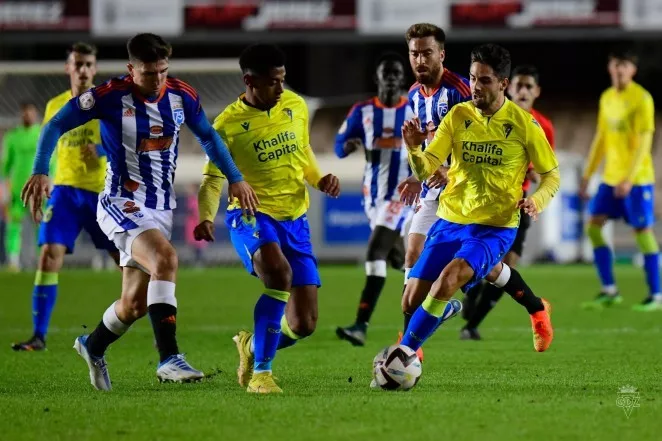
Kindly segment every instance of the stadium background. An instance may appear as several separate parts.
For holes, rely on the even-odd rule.
[[[583,206],[576,193],[579,174],[593,134],[599,93],[609,85],[605,59],[611,46],[621,43],[632,44],[642,59],[637,80],[656,97],[662,93],[662,48],[658,42],[662,32],[662,1],[656,0],[269,0],[118,0],[0,1],[0,135],[17,122],[18,106],[22,100],[34,101],[42,112],[47,100],[69,87],[63,67],[65,49],[78,39],[98,45],[100,67],[95,83],[124,72],[126,39],[136,32],[151,31],[167,36],[174,46],[171,74],[187,80],[199,90],[208,115],[212,118],[244,90],[236,59],[245,45],[258,41],[277,42],[287,54],[287,86],[307,97],[311,112],[311,142],[324,170],[339,175],[344,193],[337,201],[312,193],[310,215],[315,249],[322,261],[361,261],[369,229],[361,204],[361,178],[364,156],[357,154],[340,162],[333,154],[334,135],[351,104],[376,92],[373,77],[375,60],[386,50],[408,56],[403,32],[414,22],[428,21],[442,26],[447,31],[446,67],[467,76],[470,49],[478,43],[497,42],[510,49],[514,64],[534,64],[540,69],[543,94],[536,107],[551,118],[556,128],[557,149],[562,166],[563,189],[543,218],[530,232],[525,260],[566,262],[590,259],[590,250],[582,236]],[[179,206],[173,240],[183,261],[190,263],[194,252],[184,239],[184,225],[188,214],[186,198],[199,182],[203,153],[189,132],[182,139],[177,179]],[[235,260],[219,212],[217,242],[202,252],[207,263]],[[637,248],[625,225],[616,225],[611,234],[621,260],[631,260]],[[85,236],[79,242],[76,255],[67,258],[70,266],[86,265],[97,255]],[[35,250],[27,244],[23,263],[33,263]],[[660,161],[658,135],[653,146],[656,166]],[[30,228],[24,234],[29,245]]]

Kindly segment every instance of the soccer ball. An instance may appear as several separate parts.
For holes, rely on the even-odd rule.
[[[393,345],[383,349],[377,354],[373,361],[373,387],[377,387],[387,390],[408,390],[414,387],[419,380],[422,373],[422,368],[421,363],[415,352],[407,346],[399,345]]]

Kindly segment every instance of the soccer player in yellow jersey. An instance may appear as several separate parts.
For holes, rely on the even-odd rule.
[[[451,166],[448,172],[448,184],[441,196],[437,214],[441,218],[431,227],[423,252],[411,272],[403,299],[403,311],[418,304],[401,343],[416,351],[441,323],[457,314],[463,308],[459,301],[451,298],[458,289],[467,290],[484,278],[497,286],[502,287],[531,314],[535,350],[542,352],[551,344],[553,332],[549,315],[550,305],[544,300],[535,296],[516,270],[501,262],[516,237],[521,208],[535,220],[559,188],[560,179],[557,160],[541,128],[532,115],[507,99],[504,93],[508,85],[511,65],[509,52],[500,46],[489,44],[476,47],[471,53],[470,82],[472,101],[458,104],[451,109],[439,126],[432,141],[423,152],[420,147],[420,138],[427,135],[417,119],[405,122],[403,132],[413,173],[421,180],[427,179],[450,154]],[[522,185],[530,162],[541,177],[540,187],[529,197],[523,198]]]
[[[320,282],[316,260],[312,248],[307,217],[309,198],[306,183],[335,198],[339,193],[338,178],[330,174],[322,176],[309,143],[308,110],[305,101],[293,92],[283,89],[285,74],[285,56],[277,47],[267,44],[258,44],[246,48],[239,59],[247,91],[217,117],[213,125],[227,145],[246,182],[254,188],[260,203],[256,213],[243,213],[235,200],[229,205],[226,222],[234,246],[248,272],[260,278],[265,288],[254,309],[254,333],[240,332],[234,338],[240,357],[238,383],[254,393],[277,393],[283,391],[275,384],[271,371],[271,364],[277,350],[293,345],[298,340],[311,334],[315,329],[317,317],[317,292]],[[209,161],[205,167],[203,180],[199,193],[200,221],[195,233],[197,239],[213,240],[213,221],[218,209],[223,176]]]
[[[33,290],[33,336],[25,342],[12,344],[12,349],[19,351],[33,351],[46,349],[45,340],[51,315],[57,296],[58,274],[63,264],[64,255],[72,253],[76,240],[82,229],[87,231],[97,249],[107,250],[116,262],[120,260],[117,249],[101,230],[96,221],[97,202],[98,194],[103,188],[107,161],[101,145],[99,121],[94,120],[63,135],[58,141],[54,186],[39,228],[39,245],[41,249]],[[70,47],[67,54],[65,69],[70,79],[71,88],[47,102],[44,118],[44,125],[73,97],[78,96],[92,87],[96,68],[96,48],[90,44],[78,42]]]
[[[594,249],[594,261],[603,287],[595,301],[584,303],[585,307],[603,307],[623,302],[615,283],[612,265],[612,252],[602,236],[602,228],[608,219],[624,218],[627,223],[633,227],[639,249],[644,255],[644,267],[650,295],[639,305],[634,305],[633,309],[641,311],[662,310],[662,293],[660,287],[659,248],[652,230],[654,222],[654,171],[651,153],[654,128],[654,104],[650,93],[632,80],[637,70],[637,57],[631,52],[618,50],[610,55],[608,65],[612,86],[603,93],[600,99],[597,130],[593,141],[579,193],[586,198],[588,181],[604,158],[605,162],[603,178],[597,193],[590,202],[590,216],[588,234]]]

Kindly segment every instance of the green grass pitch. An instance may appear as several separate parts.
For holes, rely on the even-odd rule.
[[[236,330],[251,327],[253,307],[261,285],[238,268],[180,271],[177,295],[179,301],[178,332],[180,347],[194,366],[212,375],[199,384],[159,384],[155,376],[156,357],[148,319],[137,324],[106,354],[114,389],[111,393],[96,392],[90,385],[86,366],[71,347],[76,336],[96,326],[105,308],[119,295],[120,274],[64,271],[46,353],[12,353],[9,343],[30,336],[31,274],[0,274],[0,440],[265,440],[276,441],[351,440],[504,440],[527,439],[552,440],[660,440],[662,425],[662,313],[636,313],[628,307],[642,299],[646,289],[639,269],[617,266],[617,278],[626,301],[618,308],[597,312],[580,310],[579,303],[593,297],[598,287],[592,267],[545,267],[523,268],[522,273],[534,290],[552,302],[556,337],[548,353],[534,353],[528,314],[506,297],[482,327],[483,342],[458,341],[458,331],[463,321],[457,317],[443,326],[427,344],[422,380],[413,391],[395,393],[369,390],[371,361],[379,349],[394,342],[402,320],[399,310],[402,274],[391,272],[363,349],[355,348],[335,338],[335,326],[351,323],[364,278],[360,267],[323,267],[318,330],[311,338],[279,353],[273,367],[285,394],[281,396],[251,396],[238,386],[235,374],[237,355],[231,338]],[[628,417],[617,403],[621,386],[636,386],[640,397]]]

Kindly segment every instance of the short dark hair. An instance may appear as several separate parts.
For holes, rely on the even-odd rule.
[[[24,100],[20,102],[20,109],[23,110],[24,110],[30,107],[37,109],[37,104],[36,106],[35,102],[28,100]]]
[[[441,49],[445,48],[444,47],[446,38],[445,33],[442,28],[433,24],[427,23],[416,23],[408,28],[405,34],[405,37],[408,44],[411,39],[418,38],[424,38],[432,36],[438,43]]]
[[[130,61],[139,61],[145,63],[152,63],[160,60],[167,59],[172,55],[172,47],[168,42],[158,35],[150,33],[142,33],[136,35],[128,40],[127,45],[127,50]]]
[[[375,68],[385,62],[389,62],[400,63],[404,66],[406,66],[405,59],[396,52],[386,52],[382,53],[375,64]]]
[[[94,45],[84,42],[80,42],[73,43],[66,51],[67,60],[72,53],[77,53],[83,55],[92,55],[97,56],[97,49]]]
[[[494,44],[484,44],[474,48],[471,53],[471,63],[478,62],[490,66],[493,70],[496,76],[501,79],[505,78],[509,78],[511,70],[511,57],[509,51],[501,46]]]
[[[511,75],[511,79],[517,76],[530,76],[534,78],[536,84],[540,84],[539,79],[539,71],[535,66],[531,65],[519,65],[514,68]]]
[[[258,43],[249,46],[244,49],[241,54],[239,60],[240,67],[243,73],[251,72],[258,75],[267,75],[272,68],[285,66],[286,57],[283,51],[278,47],[272,44],[262,43]]]
[[[629,61],[636,65],[638,64],[639,58],[637,54],[630,47],[626,46],[616,46],[610,50],[609,55],[609,59],[614,59],[624,61]]]

